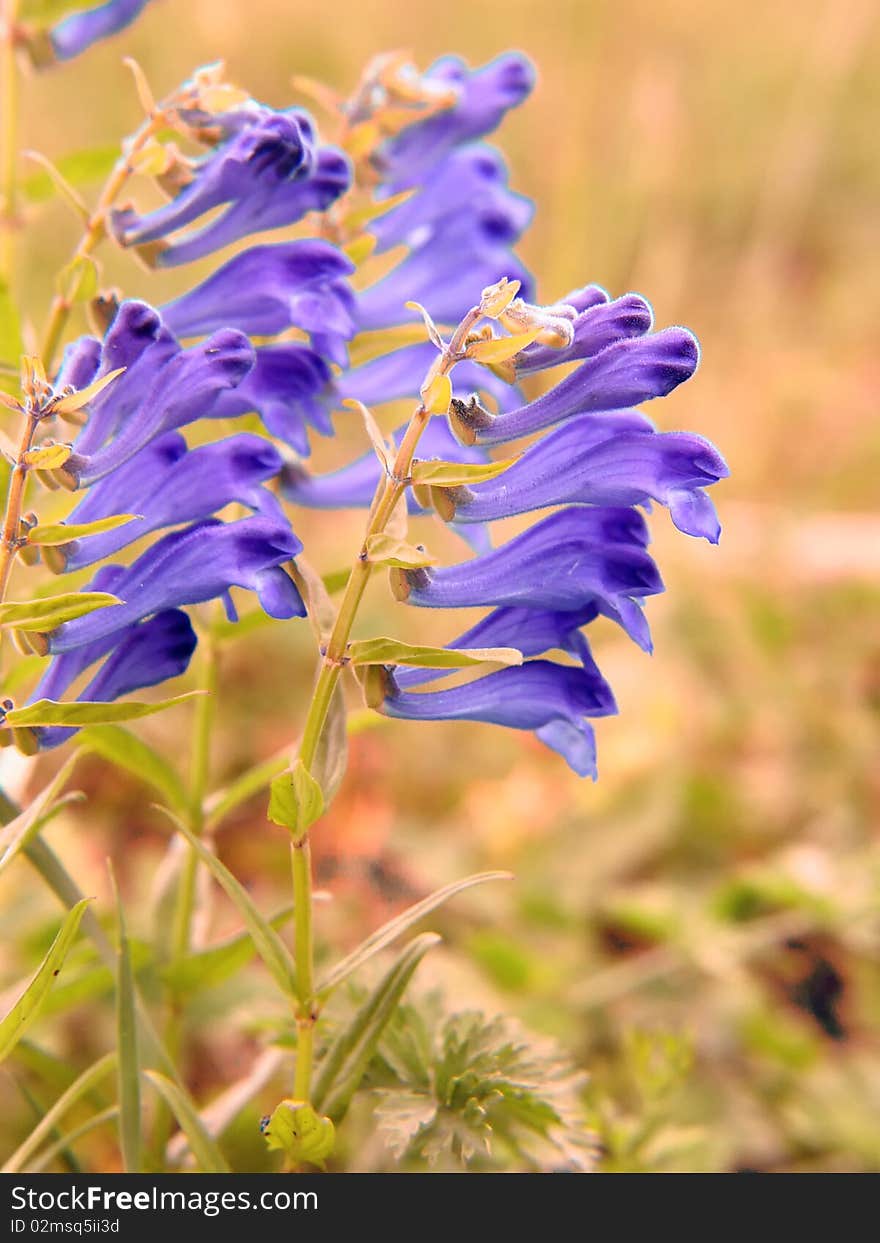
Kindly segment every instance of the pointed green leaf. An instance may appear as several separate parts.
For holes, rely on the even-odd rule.
[[[288,828],[295,838],[301,838],[321,815],[324,808],[324,797],[320,786],[300,759],[291,768],[274,779],[271,783],[270,801],[267,814],[269,819],[280,826]]]
[[[53,443],[29,450],[23,456],[24,463],[32,469],[51,470],[61,467],[71,455],[72,447],[67,444]]]
[[[372,564],[405,569],[419,568],[436,564],[436,559],[421,546],[414,545],[386,533],[378,533],[369,537],[366,544],[366,550],[369,560]]]
[[[122,1154],[126,1173],[141,1173],[142,1163],[139,1044],[135,1008],[135,990],[129,945],[122,905],[114,878],[113,885],[116,895],[118,938],[116,973],[116,1023],[118,1066],[119,1130]]]
[[[51,1146],[41,1152],[29,1165],[28,1173],[40,1173],[67,1149],[72,1149],[74,1145],[80,1138],[106,1124],[115,1121],[118,1115],[118,1109],[115,1105],[101,1111],[60,1136]]]
[[[6,716],[6,725],[17,728],[55,726],[77,727],[95,724],[106,724],[138,719],[160,712],[184,702],[204,692],[192,691],[165,700],[152,703],[137,701],[105,702],[77,701],[61,703],[44,699],[22,708],[10,710]]]
[[[513,879],[511,873],[500,871],[492,871],[472,875],[441,888],[399,914],[375,931],[348,955],[333,967],[319,980],[316,991],[322,999],[376,954],[391,944],[394,940],[428,914],[461,892],[488,881]]]
[[[421,460],[414,463],[411,472],[412,485],[444,487],[455,487],[477,484],[497,477],[510,468],[519,458],[510,458],[505,460],[482,463],[460,463],[432,460]]]
[[[138,515],[128,514],[121,514],[100,519],[90,523],[74,524],[61,523],[36,525],[27,532],[28,543],[36,545],[56,546],[116,529],[138,519]]]
[[[163,973],[163,977],[174,992],[180,995],[189,995],[199,990],[216,986],[234,975],[251,960],[256,951],[253,937],[246,931],[203,950],[189,954],[170,964]],[[291,919],[293,907],[291,906],[269,919],[269,925],[277,932]]]
[[[27,846],[60,806],[54,802],[66,783],[81,753],[77,752],[71,756],[49,784],[33,799],[28,807],[0,830],[0,873],[4,870],[18,853]]]
[[[342,685],[337,681],[331,700],[325,722],[310,771],[320,787],[323,797],[323,811],[330,805],[343,779],[347,765],[348,745],[347,710]]]
[[[200,839],[196,837],[178,817],[166,809],[162,810],[188,842],[238,909],[253,940],[257,951],[281,990],[288,996],[295,997],[295,975],[293,962],[290,953],[277,933],[259,911],[246,891],[232,874]]]
[[[286,747],[283,751],[247,770],[237,778],[226,788],[216,792],[207,799],[205,809],[209,825],[213,826],[217,824],[238,807],[268,786],[273,778],[284,772],[289,764],[290,748]]]
[[[0,625],[40,633],[50,632],[65,622],[84,616],[98,609],[121,604],[121,599],[109,593],[84,591],[51,596],[24,602],[6,602],[0,605]]]
[[[42,1005],[64,963],[68,952],[77,934],[82,917],[91,899],[83,899],[68,913],[56,937],[36,973],[19,999],[0,1024],[0,1063],[5,1059],[38,1016]]]
[[[426,952],[442,940],[436,933],[424,933],[413,940],[403,949],[393,965],[357,1012],[348,1026],[341,1031],[325,1054],[312,1095],[312,1103],[316,1110],[337,1121],[343,1116],[354,1093],[358,1088],[383,1032],[390,1021],[418,965]]]
[[[121,726],[107,724],[88,726],[78,739],[83,750],[92,751],[153,786],[159,793],[167,804],[173,808],[184,809],[188,803],[188,795],[179,776],[164,757],[142,740]]]
[[[120,155],[119,147],[108,146],[77,151],[60,157],[54,161],[55,166],[69,185],[79,188],[104,180],[112,171]],[[24,196],[32,202],[40,202],[51,198],[55,187],[47,171],[38,171],[23,178],[21,187]],[[58,15],[30,17],[26,19],[46,23],[55,21],[66,12],[82,7],[81,0],[23,0],[22,10],[58,10]],[[24,20],[27,15],[23,11],[21,15]]]
[[[219,1148],[205,1127],[198,1113],[187,1096],[168,1078],[154,1070],[144,1070],[144,1076],[157,1091],[174,1114],[187,1139],[201,1171],[205,1173],[230,1174],[230,1168]]]
[[[56,286],[59,296],[68,304],[87,301],[97,293],[99,278],[97,263],[90,255],[80,255],[65,266],[58,275]]]
[[[465,668],[489,663],[510,666],[522,664],[522,654],[514,648],[452,649],[408,644],[392,638],[378,637],[371,639],[354,641],[348,647],[347,654],[354,665],[407,665],[430,668],[451,669]]]
[[[84,1071],[77,1078],[48,1111],[26,1139],[4,1165],[1,1172],[7,1174],[19,1172],[46,1139],[50,1138],[58,1124],[72,1106],[92,1092],[96,1086],[114,1070],[117,1061],[115,1051],[104,1055]]]

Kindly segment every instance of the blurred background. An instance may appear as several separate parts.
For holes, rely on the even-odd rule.
[[[139,119],[122,54],[136,56],[161,95],[203,61],[225,58],[232,78],[277,107],[292,101],[291,75],[312,75],[347,94],[374,52],[410,48],[421,67],[448,51],[480,64],[510,46],[528,52],[540,71],[538,90],[499,132],[514,186],[536,200],[536,219],[521,249],[547,302],[588,281],[651,298],[659,324],[685,323],[700,336],[704,361],[694,380],[648,411],[664,430],[691,428],[715,441],[733,474],[712,492],[725,528],[719,548],[681,537],[661,510],[651,520],[667,593],[649,603],[656,655],[648,658],[605,622],[595,627],[595,655],[618,694],[620,717],[598,723],[600,782],[582,782],[531,737],[482,726],[379,723],[352,736],[349,776],[316,840],[322,953],[352,944],[397,908],[469,870],[511,868],[515,882],[469,893],[435,920],[446,946],[421,967],[421,986],[442,985],[449,1005],[517,1015],[532,1033],[555,1037],[590,1075],[589,1106],[607,1170],[875,1170],[880,1168],[880,842],[880,609],[879,230],[880,19],[873,0],[751,0],[735,5],[684,0],[490,0],[424,5],[358,0],[160,0],[131,31],[26,86],[26,144],[50,155],[116,143]],[[213,784],[220,785],[294,739],[313,673],[308,630],[276,623],[224,649]],[[90,796],[53,825],[51,839],[86,892],[107,897],[105,857],[114,858],[138,936],[148,937],[154,876],[167,840],[142,784],[91,758],[73,781]],[[258,969],[193,1001],[192,1085],[203,1100],[246,1071],[278,1006]],[[217,849],[268,910],[285,901],[287,866],[284,834],[265,825],[260,795],[222,826]],[[23,865],[0,894],[13,925],[29,933],[0,947],[1,978],[12,985],[57,925],[57,910]],[[74,242],[75,224],[56,201],[36,207],[25,255],[31,313],[42,317],[55,273]],[[55,1058],[84,1064],[104,1050],[113,1012],[95,987],[92,1000],[42,1021],[34,1034]],[[311,560],[326,572],[347,564],[363,519],[305,514],[296,524]],[[375,583],[361,630],[444,642],[453,622],[394,605]],[[169,755],[186,756],[187,708],[145,723],[144,734]],[[105,253],[111,279],[154,301],[174,284]],[[363,449],[356,429],[315,448],[320,469]],[[19,1134],[30,1127],[28,1107],[8,1077],[2,1091]],[[17,778],[36,789],[59,762],[51,757]],[[455,538],[430,529],[431,550],[460,558]],[[236,916],[218,902],[210,935],[233,928]]]

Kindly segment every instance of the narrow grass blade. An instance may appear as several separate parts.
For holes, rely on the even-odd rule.
[[[119,1136],[126,1173],[141,1173],[142,1162],[140,1076],[139,1047],[135,1006],[135,992],[130,950],[122,905],[114,877],[113,886],[116,893],[118,937],[116,976],[116,1020],[118,1064]]]
[[[30,1163],[28,1173],[40,1173],[66,1150],[72,1149],[77,1140],[94,1130],[115,1120],[118,1115],[118,1108],[114,1105],[100,1112],[60,1137],[56,1142],[39,1154],[37,1158]]]
[[[160,1095],[174,1114],[187,1139],[190,1148],[202,1172],[209,1173],[231,1173],[230,1168],[219,1148],[210,1135],[188,1097],[170,1080],[157,1072],[148,1070],[143,1074]]]
[[[319,996],[324,997],[365,963],[426,915],[462,891],[488,881],[512,879],[512,874],[504,871],[493,871],[476,874],[452,883],[438,890],[393,918],[369,936],[347,956],[328,971],[318,983],[317,990]]]
[[[337,1037],[324,1057],[312,1096],[313,1107],[336,1122],[343,1116],[353,1095],[360,1083],[386,1026],[391,1019],[417,967],[427,951],[442,939],[435,933],[424,933],[414,939],[403,949],[395,962],[355,1015],[351,1022]]]
[[[51,989],[78,931],[80,922],[90,899],[84,899],[73,907],[64,920],[56,937],[36,973],[19,999],[0,1023],[0,1063],[5,1059],[38,1016],[43,1002]]]
[[[5,1164],[0,1172],[7,1174],[21,1172],[33,1153],[37,1151],[44,1142],[51,1137],[58,1124],[72,1106],[86,1096],[116,1068],[116,1053],[108,1053],[83,1072],[47,1112],[39,1123]]]
[[[175,816],[166,809],[161,809],[185,838],[240,912],[260,956],[281,990],[289,997],[295,997],[295,972],[292,957],[278,934],[257,908],[245,889],[213,853]]]

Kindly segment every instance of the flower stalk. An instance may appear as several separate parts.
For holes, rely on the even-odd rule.
[[[17,142],[19,111],[19,81],[16,61],[15,28],[18,0],[0,0],[0,91],[0,185],[0,199],[2,203],[2,215],[0,219],[0,276],[8,282],[12,274],[14,258],[14,231],[17,226],[18,195],[17,182]]]
[[[370,537],[384,532],[409,483],[415,451],[431,415],[424,402],[420,402],[413,413],[391,469],[378,484],[360,550],[352,566],[340,606],[326,646],[307,715],[298,757],[308,771],[313,766],[332,698],[347,659],[346,654],[351,634],[371,572],[367,548]],[[297,1026],[298,1036],[294,1093],[297,1100],[309,1102],[315,1026],[318,1016],[317,1000],[314,995],[311,861],[307,833],[291,846],[294,887],[294,957],[296,968],[298,997]],[[481,305],[470,309],[436,359],[423,388],[437,376],[446,376],[463,357],[469,334],[484,312]]]

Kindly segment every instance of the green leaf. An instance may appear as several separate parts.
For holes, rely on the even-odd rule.
[[[54,161],[55,166],[69,184],[76,189],[105,179],[112,171],[120,154],[118,147],[108,146],[81,150],[60,157]],[[40,170],[23,179],[21,188],[24,196],[32,202],[42,202],[52,197],[55,187],[48,172]],[[80,0],[24,0],[24,8],[57,9],[63,12],[83,7]],[[47,20],[55,21],[55,17],[48,19],[39,18],[27,19],[36,21]]]
[[[413,545],[386,533],[378,533],[369,537],[366,544],[367,555],[372,564],[404,569],[412,569],[436,564],[436,558],[432,557],[422,546]]]
[[[346,771],[348,755],[348,717],[344,693],[341,685],[338,681],[332,695],[325,722],[310,771],[320,787],[323,797],[324,811],[330,805],[340,785]]]
[[[82,749],[93,752],[151,785],[171,808],[184,809],[188,806],[188,795],[180,778],[165,758],[137,736],[120,726],[107,724],[88,726],[79,737]]]
[[[31,801],[30,805],[13,820],[0,829],[0,873],[6,868],[20,851],[24,849],[61,806],[54,801],[68,780],[81,752],[74,752],[48,785]]]
[[[519,459],[511,458],[500,461],[481,463],[460,463],[432,460],[421,460],[414,463],[411,472],[412,485],[444,487],[453,487],[473,485],[495,478],[503,473]]]
[[[18,1173],[46,1139],[50,1138],[60,1121],[72,1106],[91,1093],[99,1083],[115,1069],[117,1059],[115,1052],[107,1053],[83,1072],[47,1112],[31,1133],[3,1166],[2,1174]]]
[[[522,665],[522,654],[515,648],[452,649],[408,644],[392,638],[378,637],[371,639],[354,641],[348,647],[347,654],[354,665],[409,665],[428,668],[455,669],[482,665],[487,663],[507,666]]]
[[[77,701],[61,703],[44,699],[22,708],[9,710],[6,716],[6,724],[11,727],[22,728],[26,727],[63,726],[76,727],[95,724],[105,724],[138,719],[160,712],[184,702],[204,692],[192,691],[165,700],[152,703],[137,701],[105,702]]]
[[[87,1119],[82,1123],[63,1134],[49,1147],[41,1152],[38,1157],[29,1164],[29,1173],[40,1173],[66,1150],[71,1149],[76,1142],[85,1135],[110,1122],[115,1121],[118,1115],[118,1109],[115,1105],[107,1108]]]
[[[0,361],[14,368],[17,374],[20,357],[24,351],[19,314],[6,281],[0,277]],[[18,389],[17,381],[14,388]]]
[[[64,302],[69,305],[90,300],[98,291],[99,275],[96,261],[90,256],[82,255],[69,262],[59,273],[56,284],[57,292]]]
[[[0,1063],[5,1059],[38,1016],[43,1002],[52,987],[78,931],[80,922],[90,899],[82,899],[67,915],[56,937],[36,973],[22,995],[0,1024]]]
[[[129,944],[122,905],[114,878],[113,885],[116,895],[118,938],[116,969],[116,1029],[118,1058],[119,1133],[125,1173],[141,1173],[142,1164],[139,1042],[135,1006],[135,991]]]
[[[322,998],[361,967],[365,963],[429,913],[461,892],[488,881],[512,879],[512,874],[504,871],[491,871],[473,875],[445,886],[405,910],[375,931],[348,955],[333,967],[318,982],[316,992]]]
[[[257,951],[281,990],[288,996],[295,997],[295,975],[293,961],[289,951],[273,927],[258,910],[246,891],[232,874],[200,839],[196,837],[181,820],[166,809],[162,809],[167,816],[196,852],[239,911],[254,942]]]
[[[65,622],[84,616],[99,609],[123,603],[119,598],[109,593],[84,591],[51,596],[24,602],[7,602],[0,605],[0,627],[8,626],[39,633],[50,632]]]
[[[45,470],[52,470],[61,467],[70,458],[72,451],[71,445],[54,443],[29,450],[23,456],[24,463],[32,469]]]
[[[299,758],[291,768],[272,780],[270,799],[267,815],[275,824],[288,828],[295,838],[301,838],[321,815],[324,808],[324,799],[321,787]]]
[[[185,956],[170,964],[163,973],[163,977],[174,992],[180,995],[189,995],[199,990],[216,986],[233,976],[250,961],[256,951],[253,937],[246,931],[207,948]],[[270,926],[277,931],[289,923],[294,908],[290,906],[268,920]]]
[[[435,933],[425,933],[417,937],[406,946],[390,969],[357,1012],[350,1023],[340,1032],[324,1056],[312,1096],[312,1103],[318,1111],[337,1121],[345,1114],[352,1096],[359,1086],[380,1039],[422,958],[441,938]]]
[[[323,581],[325,589],[331,596],[343,590],[347,584],[350,574],[350,566],[345,568],[327,573],[323,577]]]
[[[128,514],[121,514],[100,519],[90,523],[74,524],[59,523],[55,524],[37,525],[26,533],[29,544],[52,546],[62,545],[70,542],[116,529],[138,519],[138,515]]]
[[[143,1074],[156,1090],[174,1114],[187,1139],[201,1171],[205,1173],[228,1174],[231,1170],[217,1145],[210,1135],[188,1097],[168,1078],[154,1070],[145,1070]]]
[[[268,786],[272,779],[285,771],[289,764],[290,748],[286,747],[283,751],[247,770],[232,782],[228,787],[213,794],[207,799],[205,808],[208,824],[214,827],[233,811]]]
[[[67,396],[55,400],[52,405],[53,413],[64,415],[75,413],[83,408],[116,380],[127,368],[120,367],[102,376],[84,388],[76,391]]]
[[[468,1165],[475,1159],[509,1171],[512,1154],[528,1169],[562,1166],[576,1172],[591,1170],[595,1161],[595,1137],[585,1124],[582,1096],[585,1078],[553,1042],[534,1038],[509,1019],[466,1012],[444,1017],[431,997],[417,1009],[409,1004],[400,1007],[388,1028],[368,1073],[377,1098],[374,1115],[380,1130],[396,1157]]]

